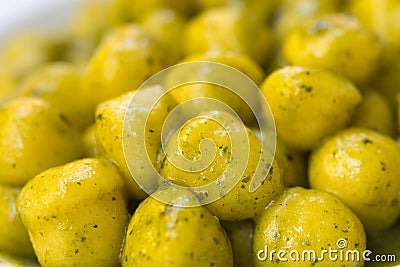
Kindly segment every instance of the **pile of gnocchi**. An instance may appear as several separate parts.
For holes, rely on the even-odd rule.
[[[0,43],[0,266],[86,267],[91,266],[154,267],[161,266],[180,267],[323,266],[396,266],[400,261],[400,146],[398,140],[400,121],[400,0],[385,0],[105,0],[85,2],[64,28],[56,33],[21,31]],[[162,98],[151,110],[151,116],[147,117],[148,101],[161,88],[140,86],[154,74],[176,64],[199,61],[217,62],[239,70],[258,86],[274,117],[276,147],[271,147],[271,163],[261,161],[262,132],[250,108],[215,84],[187,84]],[[163,143],[163,124],[172,110],[188,100],[203,97],[225,101],[239,116],[228,120],[224,112],[200,102],[195,110],[202,111],[172,130]],[[190,189],[211,183],[227,175],[227,168],[240,177],[231,190],[211,203],[202,204],[200,196]],[[146,134],[145,143],[147,154],[128,159],[124,149],[124,133],[127,113],[132,119],[131,123],[144,126]],[[148,159],[166,182],[156,185],[153,192],[145,192],[132,173],[130,164],[141,166]],[[168,154],[193,162],[200,161],[205,151],[202,146],[203,140],[212,140],[215,154],[211,162],[198,170],[183,170],[172,163]],[[241,144],[232,142],[242,126],[247,137],[248,159],[246,166],[235,166],[233,147],[241,153]],[[261,185],[254,191],[250,186],[259,164],[267,167]],[[139,87],[144,97],[134,105],[130,104]],[[141,179],[152,176],[143,167]],[[159,200],[166,196],[173,201],[166,203]],[[252,105],[262,100],[253,95]],[[221,125],[226,120],[228,127]]]

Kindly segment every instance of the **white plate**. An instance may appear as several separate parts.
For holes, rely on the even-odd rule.
[[[8,36],[21,31],[32,30],[53,31],[58,29],[67,22],[78,5],[83,0],[2,0],[0,3],[0,40],[4,40]]]

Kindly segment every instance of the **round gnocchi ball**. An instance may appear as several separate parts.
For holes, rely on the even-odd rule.
[[[47,101],[62,112],[70,122],[79,128],[83,128],[89,124],[93,119],[93,109],[90,108],[90,97],[84,91],[82,87],[82,79],[80,71],[74,65],[64,62],[58,62],[54,63],[51,63],[35,71],[24,80],[20,86],[21,94],[27,97],[37,97]]]
[[[283,191],[283,185],[280,168],[276,160],[268,162],[270,158],[260,154],[269,155],[270,151],[261,151],[265,148],[252,130],[246,127],[241,127],[242,122],[229,116],[226,112],[214,111],[204,113],[190,120],[178,130],[171,134],[164,147],[159,166],[160,174],[168,181],[188,187],[199,187],[215,182],[218,186],[217,199],[206,205],[208,209],[221,220],[238,221],[257,217],[264,209],[266,205]],[[261,178],[261,185],[254,190],[250,190],[252,181]],[[225,193],[221,193],[230,185],[226,180],[235,182],[231,190]],[[211,140],[215,143],[209,147],[202,143],[207,140]],[[248,142],[240,139],[242,134],[246,135]],[[215,192],[208,192],[208,195],[215,194]],[[211,146],[216,149],[214,154]],[[261,174],[258,170],[262,170]]]
[[[22,186],[36,175],[41,172],[47,169],[70,161],[81,157],[83,153],[82,144],[80,139],[78,130],[69,123],[64,114],[44,100],[37,98],[17,98],[0,107],[0,150],[2,154],[0,158],[0,183],[13,186]]]
[[[18,197],[16,206],[22,222],[27,230],[34,249],[41,266],[75,266],[79,267],[90,266],[119,266],[119,256],[128,219],[126,195],[124,184],[120,171],[113,163],[105,159],[86,158],[63,165],[51,168],[39,174],[29,181],[22,189]]]
[[[256,20],[248,14],[237,8],[230,8],[222,7],[204,11],[189,21],[184,31],[183,40],[183,47],[186,55],[211,51],[229,51],[244,54],[249,56],[258,63],[265,63],[272,51],[272,35],[270,29],[265,25]]]
[[[297,65],[316,68],[322,68],[341,73],[357,84],[361,84],[367,81],[368,79],[378,68],[382,50],[381,45],[377,37],[370,31],[362,27],[357,18],[343,14],[331,14],[327,15],[322,15],[310,21],[306,22],[288,35],[283,42],[282,47],[282,55],[284,60],[291,65]]]
[[[359,90],[349,80],[342,76],[326,70],[293,66],[289,66],[277,70],[268,76],[261,86],[261,90],[269,104],[274,117],[278,136],[289,146],[300,151],[306,151],[311,149],[318,145],[323,139],[323,138],[348,125],[357,107],[362,100],[362,96]]]
[[[363,223],[367,230],[379,230],[384,229],[395,223],[400,213],[400,146],[391,138],[383,134],[364,128],[350,128],[340,132],[328,139],[318,148],[312,152],[309,164],[309,183],[312,188],[334,194],[353,210]]]
[[[88,65],[84,80],[85,91],[89,96],[92,101],[91,105],[94,107],[101,102],[118,96],[129,91],[135,90],[148,78],[168,65],[168,60],[169,56],[164,47],[153,37],[141,27],[135,24],[129,24],[114,28],[104,37],[101,43],[96,49]]]
[[[255,225],[253,241],[253,254],[255,267],[268,266],[333,266],[352,266],[359,267],[363,266],[363,252],[366,247],[366,235],[362,224],[354,213],[334,195],[316,190],[294,187],[284,191],[282,195],[270,204],[261,215],[255,221]],[[331,255],[339,256],[340,251],[346,256],[349,250],[353,253],[349,258],[343,257],[343,261],[332,260]],[[336,249],[336,254],[330,252]]]
[[[356,16],[365,27],[373,31],[383,41],[387,44],[392,45],[395,47],[399,47],[400,43],[400,33],[398,29],[400,28],[400,20],[398,19],[400,15],[400,2],[396,0],[382,0],[378,1],[374,0],[350,0],[349,3],[349,9],[350,13]]]
[[[130,267],[139,266],[143,267],[164,266],[169,267],[192,266],[196,267],[209,266],[234,267],[231,244],[227,235],[216,217],[211,214],[204,206],[199,206],[199,200],[190,192],[186,190],[173,188],[161,188],[155,192],[141,203],[132,217],[126,232],[125,242],[121,257],[121,262],[123,267]],[[168,203],[164,203],[158,200],[163,199],[166,195],[172,201]],[[185,205],[196,205],[189,207]]]

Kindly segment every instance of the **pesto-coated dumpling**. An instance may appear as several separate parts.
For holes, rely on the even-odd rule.
[[[317,16],[323,14],[338,12],[340,11],[344,1],[342,0],[323,0],[325,1],[317,0],[281,0],[281,4],[277,10],[277,18],[274,22],[274,29],[277,37],[281,40],[294,29],[295,29],[300,25],[306,20]]]
[[[0,52],[0,60],[1,72],[5,71],[12,79],[19,80],[24,78],[30,73],[50,61],[60,60],[60,44],[57,36],[53,36],[26,31],[14,35],[2,42],[2,46]]]
[[[311,187],[320,190],[335,194],[348,206],[353,210],[363,223],[367,230],[378,230],[386,228],[395,223],[400,213],[400,146],[390,137],[368,129],[358,128],[349,128],[326,140],[322,146],[313,151],[309,164],[309,182]]]
[[[202,114],[190,120],[178,130],[171,134],[164,148],[164,152],[159,163],[160,174],[167,180],[183,186],[196,187],[215,182],[220,186],[221,194],[231,180],[237,182],[232,189],[217,200],[206,206],[211,212],[222,220],[237,221],[253,218],[260,214],[268,203],[282,192],[283,186],[280,169],[276,161],[268,162],[266,157],[260,157],[262,143],[248,127],[243,128],[245,132],[241,131],[242,122],[221,111],[215,111]],[[263,171],[261,175],[259,172],[256,176],[264,180],[255,192],[250,192],[250,187],[255,175],[259,163]],[[211,148],[203,147],[201,143],[207,139],[213,141],[216,150],[214,155]],[[235,143],[235,136],[239,136],[246,133],[248,139],[248,143],[241,142]],[[187,159],[195,168],[183,165],[179,166],[179,160]],[[246,157],[247,150],[249,154],[246,163],[238,163],[238,156]],[[209,159],[209,165],[195,166],[204,159]],[[263,151],[268,154],[271,151]],[[246,164],[241,166],[235,164]],[[243,166],[244,171],[240,172]]]
[[[23,81],[20,89],[23,96],[30,97],[38,97],[47,101],[62,112],[70,123],[80,128],[87,126],[93,119],[93,109],[90,108],[89,96],[83,92],[81,75],[78,69],[74,66],[65,62],[59,62],[55,63],[49,64],[34,72]]]
[[[381,51],[381,46],[376,36],[371,32],[360,25],[357,18],[342,14],[331,14],[318,17],[305,23],[289,34],[282,44],[282,53],[284,60],[290,64],[315,68],[322,68],[341,73],[357,84],[363,83],[378,69]]]
[[[129,24],[122,26],[116,27],[104,37],[101,43],[97,48],[89,63],[86,75],[84,81],[86,90],[92,101],[92,105],[94,106],[103,101],[118,96],[123,93],[137,89],[148,77],[168,66],[168,53],[160,43],[149,35],[143,28],[135,24]]]
[[[254,114],[260,110],[260,98],[258,94],[254,93],[249,94],[247,89],[252,80],[256,84],[260,84],[265,75],[261,67],[248,56],[236,52],[224,51],[208,51],[208,52],[190,55],[184,58],[181,62],[186,63],[190,62],[189,66],[195,65],[194,62],[203,61],[216,62],[212,64],[204,63],[201,71],[193,71],[192,66],[185,69],[173,70],[169,72],[165,83],[167,88],[182,83],[182,80],[189,81],[202,79],[211,81],[216,81],[217,84],[209,83],[186,83],[175,88],[170,92],[178,104],[189,101],[191,108],[183,109],[183,113],[187,113],[197,115],[203,112],[226,109],[221,104],[223,103],[236,112],[247,125],[256,125],[256,120]],[[234,78],[222,71],[222,68],[230,69],[224,66],[219,66],[215,63],[224,64],[233,68],[232,72],[240,71],[244,74],[236,73]],[[210,98],[217,101],[210,101],[203,98]],[[229,88],[218,85],[223,84]],[[209,72],[204,70],[210,68]]]
[[[123,179],[117,167],[111,162],[104,159],[97,159],[87,158],[49,169],[29,181],[21,191],[17,203],[17,209],[21,219],[29,234],[33,247],[41,266],[72,266],[78,267],[97,266],[119,266],[119,255],[123,241],[123,237],[128,220],[128,213],[126,207],[126,196]]]
[[[348,80],[343,76],[324,70],[293,66],[289,66],[277,70],[270,74],[262,84],[261,89],[269,104],[273,114],[278,135],[286,144],[295,149],[303,151],[312,149],[326,136],[331,134],[349,124],[350,120],[362,98],[360,91]]]
[[[70,125],[63,114],[45,101],[37,98],[19,98],[6,103],[6,104],[0,108],[0,168],[1,172],[0,179],[0,183],[15,186],[23,186],[27,181],[48,168],[56,166],[81,157],[82,153],[82,149],[78,131]]]
[[[68,26],[69,40],[72,44],[83,41],[84,42],[91,42],[96,45],[98,42],[105,33],[113,27],[118,27],[118,25],[132,21],[128,11],[129,1],[125,0],[108,0],[106,1],[86,1],[82,3],[74,14]]]
[[[161,136],[162,124],[169,112],[175,105],[173,99],[166,96],[153,107],[150,105],[153,94],[163,94],[163,89],[157,86],[142,88],[142,94],[135,98],[136,104],[130,105],[136,92],[129,92],[118,97],[102,103],[97,107],[96,113],[95,132],[100,154],[116,162],[123,172],[129,196],[139,200],[144,198],[146,194],[137,184],[132,176],[127,164],[127,159],[138,166],[145,166],[143,162],[149,159],[154,166],[156,164],[158,152],[161,148]],[[147,155],[139,155],[133,156],[129,153],[127,153],[130,158],[125,158],[123,142],[134,142],[134,136],[141,133],[130,131],[123,141],[123,134],[124,128],[133,129],[132,125],[137,125],[142,126],[141,130],[145,130]],[[149,107],[151,107],[151,115],[147,119],[145,114],[149,111]],[[145,177],[148,170],[144,168],[142,176]],[[130,117],[124,124],[125,116]],[[148,172],[150,176],[153,172]]]
[[[65,54],[65,60],[86,67],[102,36],[113,26],[115,26],[127,20],[127,14],[125,4],[126,0],[108,0],[106,1],[86,1],[82,3],[77,11],[73,15],[68,26],[68,45]]]
[[[390,45],[394,45],[396,47],[400,47],[400,34],[399,30],[400,26],[400,22],[399,18],[400,14],[400,2],[397,0],[350,0],[349,3],[349,12],[357,17],[364,26],[372,31],[379,36],[381,40]]]
[[[16,256],[34,259],[35,258],[32,246],[29,240],[28,234],[19,217],[16,211],[16,200],[20,190],[19,188],[12,187],[1,185],[0,186],[0,250]],[[2,263],[1,258],[0,263]]]
[[[312,266],[333,267],[342,266],[363,267],[363,253],[366,247],[366,238],[363,226],[355,214],[334,195],[316,190],[294,187],[286,190],[277,200],[272,202],[255,222],[253,244],[254,262],[256,267],[267,266],[295,266],[304,267]],[[346,255],[350,252],[350,256],[346,260]],[[344,256],[339,258],[341,251]],[[336,254],[337,259],[333,260]]]
[[[186,205],[200,204],[193,194],[185,190],[169,188],[162,188],[157,191],[151,196],[144,200],[139,206],[132,217],[127,230],[121,260],[123,267],[152,267],[156,266],[175,267],[183,267],[190,266],[197,267],[210,266],[233,267],[233,259],[231,245],[227,236],[218,219],[214,216],[203,206],[191,207],[182,207]],[[163,194],[175,200],[168,204],[162,203],[156,199],[163,198]]]
[[[162,44],[167,47],[169,55],[172,61],[176,61],[181,57],[182,53],[182,49],[181,42],[177,41],[181,39],[185,22],[185,20],[183,16],[171,9],[157,9],[145,14],[139,18],[138,22],[143,28],[147,32],[156,39]]]
[[[272,51],[272,36],[268,27],[264,24],[256,20],[248,14],[237,8],[231,8],[224,7],[206,10],[200,13],[190,21],[186,26],[183,37],[184,47],[184,51],[186,55],[198,53],[203,53],[209,51],[230,51],[249,56],[258,63],[265,63]]]

